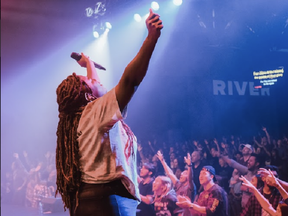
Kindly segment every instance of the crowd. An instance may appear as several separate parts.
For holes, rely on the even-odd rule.
[[[45,160],[41,161],[37,161],[29,157],[26,151],[24,151],[22,156],[15,152],[13,155],[14,160],[11,166],[11,171],[6,172],[5,176],[1,180],[1,202],[3,203],[24,206],[33,208],[37,208],[42,207],[41,211],[48,213],[54,209],[53,204],[62,197],[55,196],[56,186],[56,176],[55,157],[55,153],[51,153],[49,150],[44,156]]]
[[[252,215],[250,216],[276,215],[276,210],[278,206],[277,215],[288,215],[287,198],[288,182],[288,141],[285,136],[279,139],[271,138],[265,127],[262,134],[249,140],[244,138],[231,136],[228,138],[195,141],[171,144],[147,141],[147,144],[143,143],[138,145],[138,165],[140,175],[139,179],[141,199],[141,203],[138,207],[138,216],[143,215],[151,215],[145,212],[154,205],[154,215],[221,215],[239,216]],[[159,179],[161,180],[163,189],[162,192],[159,188]]]
[[[228,215],[233,216],[256,215],[273,215],[274,210],[278,208],[282,215],[288,215],[287,207],[288,171],[288,141],[286,137],[279,139],[271,138],[267,130],[263,127],[263,135],[249,140],[232,136],[228,138],[215,139],[168,144],[164,142],[150,141],[138,143],[138,180],[141,197],[141,202],[138,206],[137,216],[148,215],[181,215],[185,216],[192,215]],[[46,152],[43,162],[32,162],[25,151],[20,157],[18,153],[13,153],[14,161],[9,172],[1,179],[1,202],[12,203],[18,205],[24,205],[28,207],[38,208],[45,198],[56,199],[60,197],[55,197],[56,180],[55,153]],[[51,211],[47,203],[44,210]]]

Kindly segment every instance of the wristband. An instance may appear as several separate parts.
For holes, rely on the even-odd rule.
[[[192,164],[189,165],[187,164],[188,167],[192,167]]]

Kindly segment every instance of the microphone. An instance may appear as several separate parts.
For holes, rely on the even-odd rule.
[[[82,58],[81,54],[74,52],[72,52],[71,57],[72,58],[76,60],[77,61],[78,61]],[[107,69],[102,66],[98,64],[93,61],[92,61],[94,64],[95,68],[102,70],[106,70]]]

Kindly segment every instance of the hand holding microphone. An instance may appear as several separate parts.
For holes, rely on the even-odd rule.
[[[82,55],[78,53],[74,52],[72,52],[71,57],[72,58],[76,60],[77,62],[81,60],[80,59],[82,58]],[[92,61],[95,67],[96,68],[101,70],[105,70],[107,69],[102,66],[98,64],[93,61]]]

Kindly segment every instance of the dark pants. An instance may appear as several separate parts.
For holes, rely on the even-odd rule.
[[[74,211],[76,203],[75,199],[72,206],[70,210],[70,215],[73,216],[121,216],[135,216],[138,202],[127,190],[121,182],[120,179],[112,182],[103,184],[90,184],[82,183],[80,187],[79,194],[79,203],[77,207],[75,213]]]

